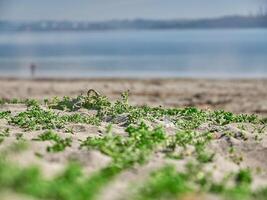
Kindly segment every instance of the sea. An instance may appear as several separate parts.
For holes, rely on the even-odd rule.
[[[0,77],[12,77],[27,78],[31,76],[30,69],[30,65],[36,65],[35,77],[46,78],[100,78],[104,77],[115,78],[234,78],[267,78],[267,29],[206,29],[204,30],[137,30],[86,32],[24,32],[0,33]]]

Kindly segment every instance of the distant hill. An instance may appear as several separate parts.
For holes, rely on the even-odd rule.
[[[137,30],[143,30],[166,29],[216,29],[221,28],[225,29],[232,28],[267,28],[267,13],[266,15],[252,16],[227,16],[218,18],[210,19],[186,20],[148,20],[144,19],[128,20],[114,20],[98,22],[89,22],[67,21],[46,21],[26,22],[22,22],[0,21],[0,31],[94,31],[117,30],[130,30],[128,29]]]

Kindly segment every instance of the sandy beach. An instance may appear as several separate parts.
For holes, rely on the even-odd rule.
[[[267,200],[267,0],[203,1],[109,0],[44,1],[28,0],[0,0],[0,200]]]
[[[95,79],[81,80],[39,79],[33,80],[0,78],[0,98],[7,99],[17,98],[22,99],[30,98],[43,100],[47,98],[69,96],[74,97],[80,94],[85,94],[89,89],[93,89],[106,96],[113,101],[119,98],[122,92],[130,90],[129,103],[133,105],[161,106],[165,108],[173,108],[198,107],[208,113],[214,110],[223,109],[237,114],[242,113],[256,114],[262,117],[267,117],[267,80],[215,80],[193,79],[154,79],[148,80],[128,79]],[[43,122],[39,115],[30,117],[32,108],[22,104],[12,104],[6,103],[0,106],[0,112],[10,111],[10,115],[2,113],[3,117],[0,121],[0,131],[4,139],[0,146],[0,152],[8,151],[13,144],[21,140],[27,143],[27,148],[23,151],[7,153],[10,161],[16,163],[21,167],[36,165],[40,168],[45,178],[51,179],[61,172],[71,160],[76,160],[81,163],[86,177],[106,167],[112,162],[112,158],[98,149],[92,149],[80,148],[81,143],[89,137],[105,137],[108,124],[113,123],[112,130],[114,134],[124,138],[129,138],[124,120],[128,120],[128,113],[115,116],[112,121],[108,120],[109,115],[101,119],[100,124],[70,122],[59,128],[52,129],[61,139],[70,137],[71,143],[64,151],[56,152],[47,152],[47,147],[53,145],[54,141],[35,141],[48,128],[38,122],[49,123],[49,119]],[[212,172],[213,181],[217,182],[222,181],[225,176],[231,173],[236,173],[240,170],[250,168],[253,175],[253,180],[251,184],[252,191],[267,187],[266,175],[267,171],[266,157],[267,153],[266,149],[267,145],[266,126],[260,122],[250,123],[246,120],[242,121],[231,121],[219,124],[208,118],[195,127],[191,127],[190,117],[184,116],[187,123],[195,134],[212,133],[212,139],[206,146],[205,155],[212,155],[212,161],[203,161],[203,173]],[[152,172],[168,165],[173,165],[179,171],[184,171],[187,163],[195,160],[197,154],[194,146],[190,140],[187,148],[177,147],[174,153],[185,155],[184,159],[172,159],[166,156],[166,150],[158,149],[153,149],[148,161],[143,165],[136,164],[122,171],[98,189],[93,199],[105,200],[135,199],[136,189],[146,181]],[[144,117],[150,131],[161,125],[167,137],[171,137],[183,129],[173,122],[183,120],[183,116],[168,116],[154,120]],[[224,199],[219,196],[208,193],[196,193],[181,199],[205,200],[209,199],[213,200]],[[1,193],[2,199],[29,199],[29,196],[7,190]],[[73,112],[82,116],[95,116],[95,110],[82,108]],[[28,121],[33,120],[41,129],[32,128],[28,130],[29,122],[23,125],[18,120],[25,120],[26,116]],[[71,115],[72,112],[55,109],[50,112],[56,113],[56,117]],[[42,104],[38,112],[45,112],[49,109]],[[19,113],[27,113],[24,118],[20,118]],[[199,119],[192,117],[192,123]],[[43,114],[45,118],[49,114]],[[56,119],[52,119],[54,125]]]
[[[86,92],[90,89],[94,89],[112,99],[118,98],[122,92],[130,90],[130,100],[132,104],[142,105],[146,104],[151,106],[182,107],[194,106],[205,109],[222,109],[236,113],[253,113],[263,115],[267,115],[267,79],[224,80],[200,79],[150,79],[146,80],[142,79],[38,79],[34,80],[28,79],[16,79],[0,78],[0,98],[4,98],[8,99],[15,98],[33,98],[42,99],[57,96],[75,96]]]

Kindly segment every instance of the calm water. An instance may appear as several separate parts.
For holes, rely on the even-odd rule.
[[[255,29],[253,30],[206,30],[164,31],[134,31],[102,32],[61,32],[39,33],[0,33],[0,76],[16,76],[25,77],[29,76],[29,67],[30,63],[34,63],[38,66],[37,75],[41,77],[99,77],[108,76],[145,77],[149,76],[153,77],[220,77],[224,78],[233,77],[267,77],[267,30],[262,29],[260,30]]]

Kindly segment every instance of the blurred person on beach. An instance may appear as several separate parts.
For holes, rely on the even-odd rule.
[[[30,65],[31,77],[32,78],[36,77],[35,76],[36,70],[37,67],[35,63],[31,63]]]

